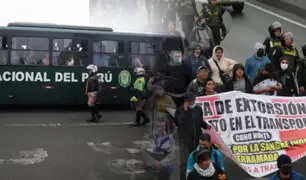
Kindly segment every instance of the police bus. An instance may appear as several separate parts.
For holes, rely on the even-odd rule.
[[[156,35],[125,33],[115,32],[110,28],[48,24],[32,23],[9,23],[7,27],[0,27],[0,103],[4,105],[81,105],[86,103],[86,97],[84,93],[84,87],[87,76],[86,70],[86,66],[90,64],[98,65],[103,89],[101,104],[124,104],[129,102],[130,97],[130,86],[135,78],[135,74],[133,70],[136,64],[148,69],[155,63],[157,52],[167,46],[167,49],[183,49],[182,39],[180,37]]]

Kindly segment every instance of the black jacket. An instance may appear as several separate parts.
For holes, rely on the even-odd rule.
[[[89,76],[87,80],[86,88],[87,92],[92,92],[99,91],[100,89],[99,76],[95,75],[91,76]]]
[[[175,115],[175,120],[174,122],[178,128],[179,138],[181,140],[185,141],[190,142],[194,141],[196,143],[199,137],[202,132],[201,128],[207,129],[208,127],[207,123],[203,121],[203,112],[201,107],[199,106],[195,106],[195,108],[191,109],[190,107],[186,112],[183,107],[180,107],[176,110]]]
[[[269,57],[269,59],[271,59],[273,52],[277,47],[281,47],[282,46],[281,43],[280,38],[276,37],[273,35],[274,36],[267,37],[263,43],[263,44],[265,48],[265,55]],[[272,44],[273,47],[271,47]],[[270,44],[271,42],[271,45]]]
[[[305,79],[306,75],[306,57],[304,58],[302,58],[299,63],[298,76],[298,80],[300,88],[302,85],[305,89],[306,87],[306,77]]]
[[[299,92],[298,87],[296,74],[291,71],[292,70],[288,70],[286,71],[279,71],[278,74],[278,81],[282,84],[282,88],[278,93],[277,95],[280,96],[287,96],[292,97],[293,95],[298,96],[299,96]]]
[[[234,86],[233,85],[236,80],[236,75],[235,77],[236,72],[239,68],[243,69],[244,72],[246,71],[245,70],[243,66],[244,65],[239,64],[235,64],[233,68],[233,77],[228,80],[228,82],[226,82],[226,86],[228,91],[232,91],[234,90]],[[253,93],[253,87],[251,82],[248,77],[247,77],[245,73],[244,73],[244,76],[243,74],[245,81],[245,87],[246,93]]]
[[[198,57],[196,57],[194,53],[193,53],[185,59],[184,60],[183,62],[184,70],[186,74],[188,79],[187,78],[188,84],[192,81],[192,80],[196,78],[198,68],[201,66],[205,66],[210,72],[210,66],[209,66],[207,58],[205,56],[201,55]]]
[[[222,176],[220,175],[225,175],[223,170],[221,168],[214,164],[215,172],[213,176],[211,177],[206,177],[202,176],[194,169],[190,172],[187,178],[187,180],[216,180],[220,179],[218,177],[218,175]],[[227,179],[226,177],[225,179]]]

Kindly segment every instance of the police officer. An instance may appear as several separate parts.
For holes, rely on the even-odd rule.
[[[299,92],[300,90],[300,95],[302,96],[306,96],[306,93],[304,88],[306,87],[306,77],[305,79],[306,75],[306,44],[304,44],[301,49],[304,57],[300,59],[298,69],[298,83],[300,87]]]
[[[100,90],[101,92],[101,87],[99,79],[99,76],[97,75],[98,69],[96,65],[91,64],[87,66],[88,75],[89,75],[86,81],[86,84],[85,95],[89,96],[88,97],[88,106],[90,107],[92,116],[90,120],[87,121],[92,122],[99,122],[100,118],[102,117],[98,110],[97,103],[98,103],[99,95],[98,97]]]
[[[135,104],[136,106],[136,123],[132,125],[134,126],[138,126],[143,125],[149,122],[149,120],[145,113],[143,112],[142,108],[144,105],[146,100],[145,99],[145,89],[146,85],[145,76],[145,70],[142,68],[136,68],[136,75],[137,77],[133,85],[132,89],[135,93],[135,95],[130,99],[131,103]],[[142,116],[144,120],[141,124],[140,122]]]
[[[176,0],[176,5],[178,14],[181,21],[182,29],[183,33],[184,31],[185,38],[187,38],[189,37],[191,32],[193,28],[194,23],[195,11],[195,0]]]
[[[280,22],[276,21],[270,25],[268,29],[270,36],[266,38],[263,44],[265,48],[265,50],[266,56],[267,56],[271,59],[273,51],[274,51],[276,47],[282,47],[280,37],[282,30],[282,26]]]
[[[281,36],[281,41],[282,47],[277,47],[273,52],[272,56],[271,61],[275,68],[278,68],[279,71],[279,62],[280,58],[285,57],[288,59],[289,69],[290,69],[294,72],[296,72],[298,67],[298,63],[300,58],[299,55],[297,48],[294,46],[293,41],[293,33],[291,32],[284,32]]]
[[[209,4],[208,5],[204,5],[200,15],[201,16],[205,18],[207,22],[207,25],[211,28],[214,39],[215,45],[220,45],[222,38],[223,40],[226,34],[226,28],[223,22],[223,16],[222,18],[223,11],[217,4],[217,0],[209,0]],[[221,38],[220,30],[220,28],[222,32],[222,36]]]

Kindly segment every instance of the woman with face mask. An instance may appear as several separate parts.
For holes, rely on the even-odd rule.
[[[276,94],[279,96],[291,96],[289,97],[295,96],[299,96],[299,91],[297,79],[296,73],[291,70],[293,69],[289,68],[289,67],[287,58],[284,57],[280,59],[280,69],[277,74],[279,80],[282,85],[283,88]]]
[[[260,70],[261,68],[265,66],[265,64],[270,63],[270,59],[266,56],[263,54],[265,54],[264,45],[261,43],[256,41],[254,49],[254,54],[246,59],[245,66],[245,73],[251,82],[253,82],[254,79],[257,74]]]

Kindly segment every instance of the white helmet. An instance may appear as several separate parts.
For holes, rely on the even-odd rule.
[[[136,68],[135,71],[137,76],[141,75],[145,75],[145,70],[142,68]]]
[[[86,69],[92,72],[93,73],[99,72],[98,71],[98,67],[95,65],[91,64],[87,66]]]

